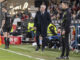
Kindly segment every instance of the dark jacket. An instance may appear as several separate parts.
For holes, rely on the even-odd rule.
[[[47,28],[51,21],[50,14],[48,12],[44,12],[44,14],[41,14],[41,12],[39,10],[36,14],[34,21],[34,26],[37,27],[37,31],[42,31],[40,32],[44,34],[44,31],[47,35]]]
[[[66,9],[63,13],[62,26],[62,27],[66,32],[67,33],[71,32],[70,31],[71,19],[71,13],[69,9]]]

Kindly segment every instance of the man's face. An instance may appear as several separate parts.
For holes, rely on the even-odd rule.
[[[46,8],[43,6],[42,5],[40,9],[43,13],[44,12]]]

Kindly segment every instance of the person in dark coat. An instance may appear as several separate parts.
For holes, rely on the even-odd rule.
[[[62,28],[62,52],[61,56],[56,59],[69,59],[69,35],[70,31],[71,19],[71,11],[69,9],[69,2],[67,1],[63,1],[61,5],[62,5],[63,13],[63,17],[61,26]]]
[[[45,48],[46,42],[47,30],[47,28],[49,24],[51,21],[50,15],[46,10],[46,5],[41,5],[40,9],[41,10],[37,12],[34,20],[34,25],[36,28],[36,32],[37,30],[36,35],[37,46],[36,50],[37,52],[40,48],[39,39],[40,34],[41,35],[43,39],[42,42],[42,52]]]

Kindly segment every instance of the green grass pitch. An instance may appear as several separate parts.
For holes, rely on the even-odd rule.
[[[41,51],[41,49],[37,52],[35,51],[35,47],[32,46],[28,44],[24,44],[26,45],[12,45],[11,44],[10,49],[4,49],[4,45],[0,46],[0,60],[57,60],[56,57],[60,56],[61,53],[62,52],[56,49],[50,49],[46,48],[44,52]],[[80,53],[77,54],[77,53],[71,51],[70,54],[70,59],[68,60],[80,60]]]

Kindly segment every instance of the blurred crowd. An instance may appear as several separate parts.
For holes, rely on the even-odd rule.
[[[47,11],[50,13],[52,21],[53,20],[57,20],[62,19],[62,14],[61,5],[56,3],[52,0],[50,0],[49,3],[49,5]],[[70,0],[69,4],[69,8],[71,12],[71,13],[72,17],[71,15],[72,19],[73,20],[80,19],[80,0]],[[31,14],[28,10],[27,8],[24,12],[24,13],[19,12],[19,13],[15,15],[14,14],[13,19],[17,17],[15,16],[18,15],[18,18],[20,18],[20,20],[24,21],[25,20],[29,20],[30,18],[33,19]]]
[[[53,0],[50,0],[49,7],[48,6],[48,10],[50,13],[52,21],[53,20],[58,20],[62,18],[61,8],[60,4],[55,3]],[[70,15],[72,15],[72,19],[75,20],[76,19],[80,19],[79,15],[80,17],[80,0],[70,0],[69,5],[70,10],[72,14]]]

